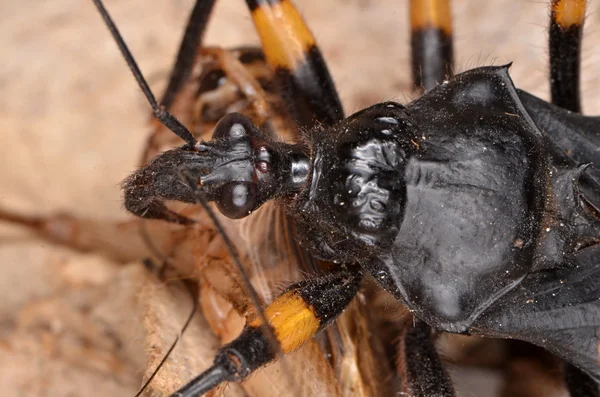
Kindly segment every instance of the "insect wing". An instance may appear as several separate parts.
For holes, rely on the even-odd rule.
[[[570,362],[585,371],[600,383],[599,347],[600,343],[600,247],[594,246],[580,251],[572,257],[573,268],[541,271],[530,275],[514,290],[502,298],[497,303],[478,318],[470,331],[484,336],[523,340],[543,347]]]
[[[553,144],[554,158],[555,162],[562,163],[572,166],[587,164],[593,165],[585,170],[579,184],[582,192],[588,202],[595,206],[596,210],[600,209],[600,153],[598,149],[600,145],[600,117],[585,116],[565,110],[555,105],[551,104],[523,91],[518,90],[518,94],[531,117],[539,128],[547,134]]]

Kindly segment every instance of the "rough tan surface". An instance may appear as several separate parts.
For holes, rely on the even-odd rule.
[[[146,124],[148,108],[90,1],[60,0],[49,2],[0,0],[0,46],[3,55],[0,67],[0,206],[27,214],[61,211],[94,219],[121,220],[128,218],[121,208],[118,184],[134,167],[149,129]],[[31,237],[26,231],[0,224],[0,388],[4,396],[133,395],[139,385],[145,362],[137,307],[146,274],[140,264],[119,265],[98,255],[77,253]],[[347,112],[387,98],[404,101],[409,97],[408,32],[405,5],[395,0],[296,0],[302,13],[306,16],[329,62]],[[487,2],[455,1],[456,59],[460,70],[494,61],[498,64],[515,60],[512,72],[516,85],[547,98],[545,37],[548,11],[545,2],[495,0]],[[111,0],[106,3],[151,84],[158,90],[164,85],[192,1]],[[209,31],[207,43],[225,45],[256,43],[249,16],[241,1],[221,0]],[[600,113],[600,103],[592,98],[600,91],[600,52],[593,49],[600,40],[599,2],[593,2],[588,16],[584,56],[584,109],[589,113]]]

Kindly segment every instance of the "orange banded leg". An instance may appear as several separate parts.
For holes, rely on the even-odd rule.
[[[410,7],[412,72],[413,83],[416,88],[423,88],[428,91],[452,75],[453,63],[452,24],[450,5],[450,0],[410,0]]]
[[[325,276],[319,279],[304,281],[293,285],[289,288],[264,310],[264,315],[277,339],[279,349],[273,348],[267,335],[263,332],[261,319],[258,318],[248,323],[238,338],[221,348],[215,359],[213,366],[175,393],[171,397],[194,397],[207,392],[225,381],[241,381],[257,369],[276,359],[278,349],[285,355],[295,350],[333,322],[341,313],[356,294],[362,278],[362,273],[345,271]]]
[[[586,8],[586,0],[552,0],[551,9],[551,17],[549,43],[550,60],[551,92],[552,103],[575,112],[581,112],[580,95],[580,59],[582,35]]]
[[[282,96],[293,118],[301,127],[312,127],[317,121],[327,125],[333,124],[343,118],[343,110],[336,90],[324,60],[312,34],[297,10],[289,0],[246,0],[247,4],[250,9],[254,23],[259,34],[268,63],[273,67]]]
[[[454,397],[455,393],[449,376],[443,366],[433,342],[430,326],[417,319],[415,324],[408,324],[401,336],[398,348],[397,366],[402,380],[403,392],[413,397]]]
[[[552,0],[549,45],[550,56],[551,94],[552,103],[574,112],[581,112],[580,87],[580,65],[582,34],[587,2],[586,0]],[[600,396],[598,385],[591,378],[576,367],[569,363],[565,363],[564,375],[567,388],[572,397],[593,397]]]

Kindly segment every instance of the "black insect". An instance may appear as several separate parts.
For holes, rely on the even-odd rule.
[[[186,142],[184,146],[165,152],[127,179],[124,187],[126,208],[137,216],[190,224],[194,221],[169,210],[163,202],[171,199],[188,203],[214,201],[220,212],[231,218],[244,218],[269,200],[278,200],[295,221],[299,242],[313,257],[334,263],[336,270],[326,276],[294,284],[264,310],[264,316],[248,324],[238,338],[220,350],[213,366],[174,395],[190,397],[205,393],[224,381],[240,381],[281,353],[291,352],[332,322],[356,294],[363,278],[369,275],[413,311],[416,323],[399,338],[398,361],[404,364],[404,389],[415,396],[454,396],[454,390],[433,346],[430,330],[521,340],[538,345],[566,360],[565,379],[572,396],[597,396],[600,370],[600,172],[594,167],[600,164],[600,119],[578,115],[578,56],[585,1],[552,1],[551,54],[553,96],[562,109],[515,88],[508,74],[509,66],[475,68],[444,81],[452,69],[451,27],[448,2],[412,2],[413,56],[414,81],[429,91],[407,106],[392,102],[376,104],[346,118],[318,48],[292,5],[287,0],[247,1],[263,42],[266,58],[273,67],[292,116],[304,130],[300,144],[279,143],[241,114],[228,114],[217,124],[212,141],[197,141],[181,123],[157,103],[100,1],[95,1],[159,119]],[[195,48],[214,1],[198,0],[186,36],[187,48]],[[167,96],[183,81],[186,69],[184,44]],[[270,336],[276,337],[278,348],[272,348]]]

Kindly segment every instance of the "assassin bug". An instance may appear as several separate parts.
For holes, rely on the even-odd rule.
[[[517,68],[517,72],[518,70],[519,65],[523,66],[524,59],[520,59],[520,57],[512,57],[517,60],[518,60],[517,64],[515,65]],[[342,87],[345,90],[349,83],[348,81],[344,81],[344,79],[342,79],[338,85]],[[498,17],[494,20],[496,24],[496,21],[501,22],[507,20],[507,19],[503,17],[501,18],[499,14]],[[529,87],[532,87],[527,85],[528,81],[523,82],[523,81],[519,83],[521,87],[525,85]],[[532,29],[541,35],[541,32],[542,28],[538,28],[536,29]],[[471,41],[470,37],[469,39],[464,39],[463,37],[463,42],[469,42]],[[541,18],[531,18],[528,20],[541,20]],[[481,24],[476,21],[478,20],[473,20],[473,21],[476,25],[480,25]],[[394,75],[397,75],[397,72],[392,74],[386,78],[390,78]],[[111,118],[118,118],[113,115],[111,115]],[[464,48],[462,43],[459,47]],[[539,8],[544,9],[543,5]],[[351,101],[350,103],[350,107],[352,107]],[[129,108],[129,104],[125,107]],[[460,32],[461,29],[456,29]],[[463,58],[462,62],[466,61]],[[403,19],[401,18],[400,18],[402,23]],[[376,100],[372,100],[373,103]],[[587,105],[590,102],[586,102]],[[86,132],[86,136],[89,135]],[[104,159],[107,156],[103,156]],[[501,50],[499,53],[502,54]],[[101,174],[104,175],[104,172]],[[194,354],[198,354],[196,353],[191,353]],[[456,5],[460,6],[460,4]],[[392,52],[395,50],[391,50]],[[335,21],[338,22],[339,24],[339,21]],[[513,41],[514,43],[514,40],[510,40]],[[347,96],[347,93],[346,95],[343,96]],[[471,23],[471,21],[468,22]],[[401,29],[404,30],[404,28]],[[401,38],[400,41],[402,41]],[[385,98],[385,96],[382,97]],[[45,142],[48,143],[48,141]],[[502,40],[497,40],[500,41]],[[333,58],[335,57],[330,57]],[[514,74],[514,69],[513,72]],[[88,116],[87,114],[86,117]],[[85,131],[88,132],[90,131]],[[132,247],[127,247],[130,248]]]
[[[188,144],[164,153],[129,178],[124,185],[126,209],[139,216],[189,224],[191,220],[164,207],[165,199],[193,203],[215,201],[221,213],[231,218],[243,218],[271,199],[280,199],[295,222],[301,244],[315,257],[338,265],[330,275],[294,284],[243,329],[242,335],[221,349],[213,366],[173,395],[192,396],[204,393],[223,382],[240,380],[276,358],[276,352],[290,353],[332,322],[352,299],[366,273],[414,312],[416,324],[403,332],[398,353],[405,389],[416,395],[454,396],[453,388],[437,356],[430,337],[431,328],[448,332],[520,339],[542,346],[566,360],[566,383],[572,395],[597,395],[600,370],[598,360],[599,292],[596,243],[600,229],[598,214],[599,173],[583,164],[596,162],[598,119],[577,115],[514,88],[506,66],[474,69],[444,81],[453,66],[448,2],[413,2],[413,80],[430,91],[406,107],[394,102],[377,104],[344,119],[342,109],[315,41],[290,2],[247,2],[280,85],[286,88],[289,109],[296,122],[310,129],[303,144],[283,144],[272,139],[239,114],[226,115],[216,126],[212,141],[197,141],[185,127],[157,104],[103,6],[95,2],[153,108],[157,117]],[[552,6],[551,63],[554,102],[578,112],[577,82],[578,56],[559,56],[579,45],[586,2],[554,1]],[[213,3],[200,2],[205,20]],[[269,336],[276,337],[278,350],[269,345]]]

